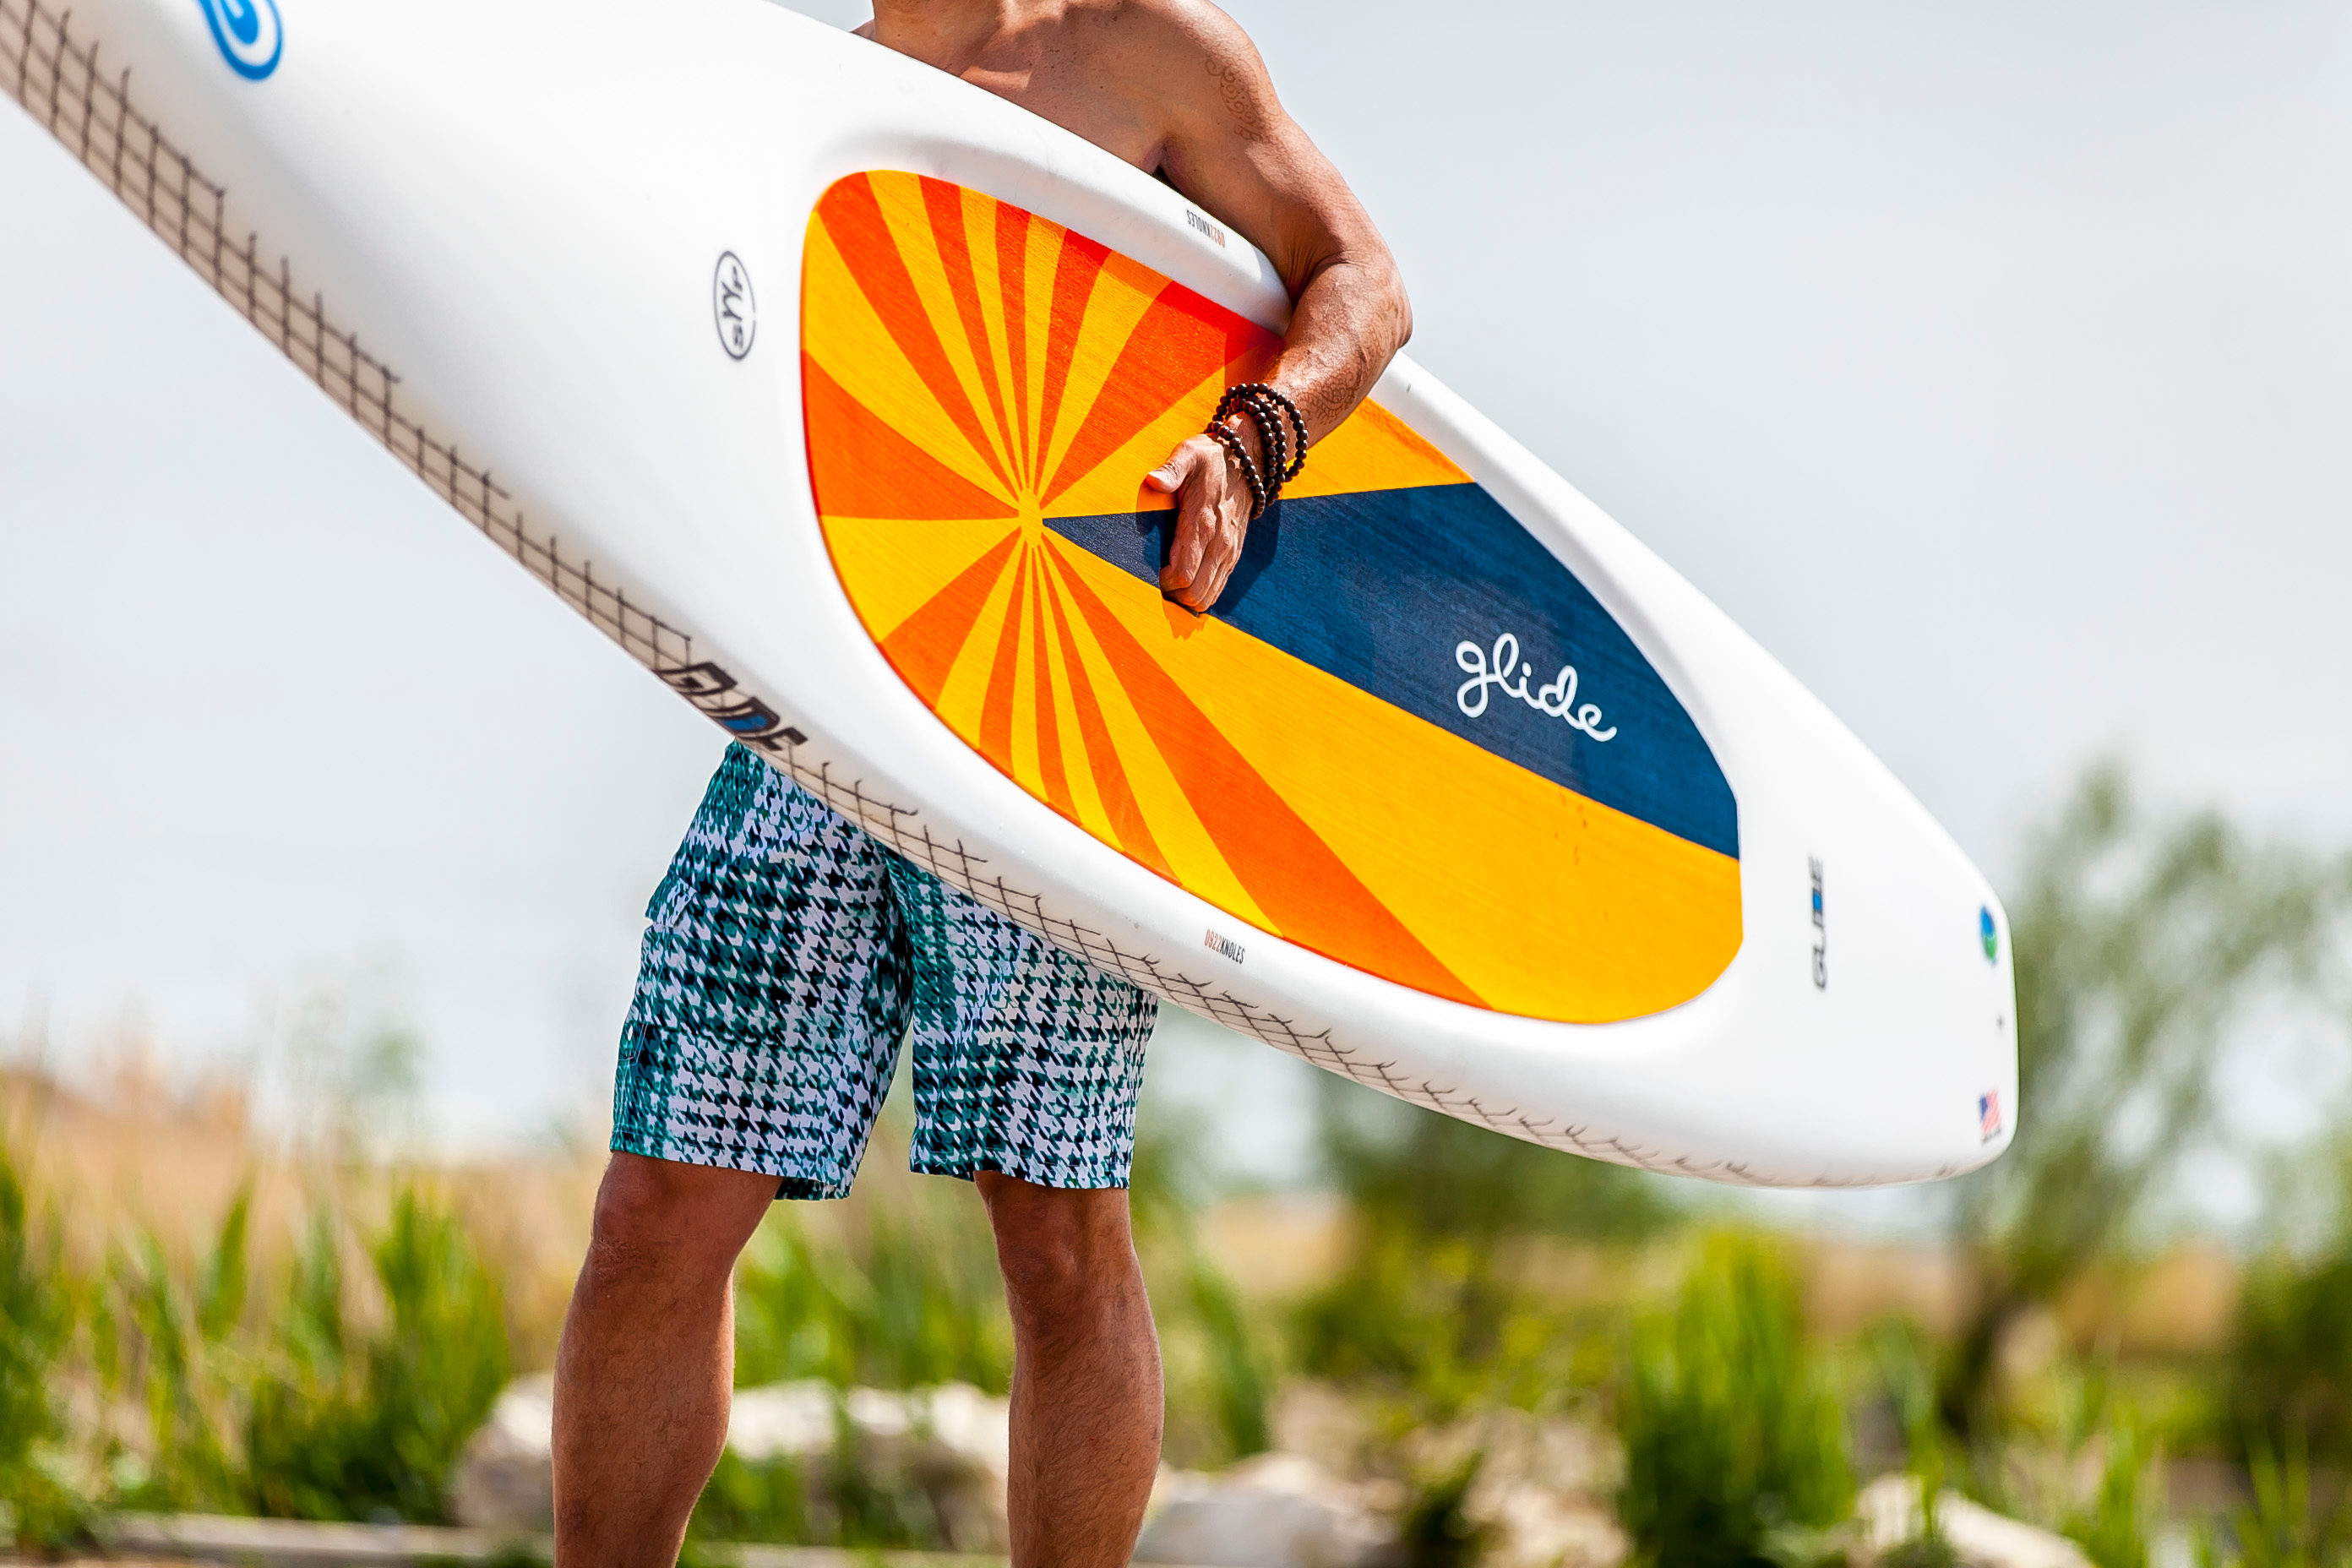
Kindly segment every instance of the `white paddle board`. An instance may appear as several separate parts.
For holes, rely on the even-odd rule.
[[[1853,1184],[1938,1178],[1996,1157],[2015,1119],[2013,993],[2005,916],[1987,882],[1891,774],[1779,665],[1636,540],[1404,357],[1257,526],[1225,597],[1204,617],[1166,605],[1155,586],[1171,515],[1141,477],[1277,352],[1289,305],[1270,264],[1225,222],[1108,154],[975,87],[756,0],[0,0],[0,84],[321,387],[470,521],[742,743],[907,856],[1059,944],[1180,1005],[1396,1096],[1564,1151],[1731,1182]]]

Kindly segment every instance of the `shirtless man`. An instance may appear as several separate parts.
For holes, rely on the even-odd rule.
[[[1015,1568],[1116,1568],[1129,1560],[1156,1469],[1163,1412],[1157,1341],[1129,1232],[1125,1192],[1152,998],[1055,950],[888,852],[739,747],[730,750],[652,904],[638,989],[621,1043],[614,1146],[557,1362],[555,1468],[558,1568],[668,1568],[724,1440],[731,1382],[731,1268],[772,1200],[845,1194],[903,1037],[915,1054],[914,1169],[975,1180],[993,1231],[1015,1335],[1009,1507]],[[1410,334],[1410,309],[1391,256],[1346,183],[1285,112],[1250,39],[1207,0],[880,0],[862,36],[1022,105],[1166,180],[1269,255],[1295,302],[1286,349],[1269,377],[1319,440],[1353,411]],[[1179,521],[1162,590],[1196,613],[1214,605],[1239,558],[1254,500],[1239,457],[1205,434],[1184,440],[1145,481],[1176,499]],[[1262,471],[1265,458],[1254,420],[1236,413],[1228,425]]]

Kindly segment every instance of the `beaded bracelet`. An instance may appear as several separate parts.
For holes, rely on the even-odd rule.
[[[1212,420],[1216,426],[1223,426],[1226,419],[1237,412],[1246,417],[1257,434],[1266,472],[1268,501],[1277,496],[1288,470],[1286,437],[1276,415],[1265,400],[1255,397],[1244,388],[1228,389]]]
[[[1286,416],[1296,435],[1296,444],[1286,463],[1277,458],[1273,465],[1279,472],[1276,489],[1303,472],[1309,437],[1302,416],[1293,400],[1267,383],[1247,383],[1229,387],[1220,403],[1216,417],[1221,421],[1238,406],[1246,408],[1263,433],[1270,416],[1266,405],[1270,404]],[[1266,444],[1269,453],[1278,449],[1283,443],[1278,440]]]
[[[1304,469],[1308,435],[1302,416],[1291,399],[1265,383],[1239,384],[1226,390],[1206,431],[1240,462],[1253,497],[1253,522],[1277,498],[1283,486]],[[1264,471],[1250,457],[1243,441],[1225,421],[1237,412],[1246,416],[1256,431],[1265,460]],[[1287,416],[1292,430],[1286,431],[1280,416]]]

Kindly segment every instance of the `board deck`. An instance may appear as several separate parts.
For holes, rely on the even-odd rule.
[[[656,26],[618,0],[0,0],[0,85],[334,400],[466,518],[729,733],[893,847],[1069,950],[1172,1001],[1384,1091],[1554,1148],[1729,1182],[1853,1184],[1947,1176],[1999,1155],[2017,1114],[2007,917],[1981,876],[1886,770],[1777,663],[1626,531],[1403,355],[1251,534],[1240,570],[1208,616],[1172,608],[1156,589],[1172,514],[1141,477],[1276,353],[1289,306],[1270,264],[1224,223],[1109,155],[982,90],[760,0],[671,0]]]
[[[955,732],[1044,805],[1239,922],[1429,995],[1538,1018],[1599,1024],[1664,1011],[1706,990],[1738,952],[1740,925],[1736,803],[1704,740],[1664,683],[1589,593],[1457,467],[1375,402],[1314,448],[1308,468],[1248,534],[1244,559],[1213,614],[1196,617],[1160,594],[1172,502],[1140,479],[1206,422],[1226,385],[1259,377],[1282,347],[1276,334],[1106,247],[982,194],[908,173],[845,177],[818,202],[803,261],[803,395],[814,493],[834,562],[865,626],[907,686]]]

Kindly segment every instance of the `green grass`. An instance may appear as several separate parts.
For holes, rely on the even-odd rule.
[[[986,1223],[971,1188],[937,1184],[938,1192],[911,1190],[902,1183],[898,1194],[869,1203],[861,1235],[820,1238],[793,1205],[777,1205],[746,1253],[737,1289],[737,1383],[743,1386],[816,1377],[836,1385],[905,1388],[962,1381],[1000,1394],[1011,1384],[1012,1340]]]
[[[1636,1563],[1664,1568],[1728,1568],[1765,1562],[1777,1534],[1831,1527],[1847,1517],[1853,1493],[1843,1410],[1825,1362],[1804,1337],[1795,1273],[1776,1246],[1755,1237],[1724,1233],[1706,1238],[1674,1304],[1635,1323],[1618,1404],[1618,1427],[1626,1453],[1626,1479],[1618,1499],[1621,1520],[1634,1543]]]
[[[52,1373],[74,1330],[78,1290],[63,1265],[53,1232],[37,1233],[22,1181],[6,1147],[0,1144],[0,1538],[36,1551],[64,1546],[85,1537],[91,1510],[66,1468],[58,1443],[67,1435]]]
[[[379,1325],[357,1332],[336,1314],[341,1297],[331,1233],[320,1231],[298,1265],[291,1302],[299,1326],[251,1387],[244,1428],[244,1480],[259,1512],[293,1518],[440,1520],[447,1517],[446,1478],[464,1444],[487,1415],[510,1373],[499,1285],[454,1217],[434,1207],[411,1189],[397,1195],[390,1222],[369,1250],[386,1313]]]
[[[384,1225],[357,1239],[369,1268],[362,1282],[345,1279],[344,1255],[353,1239],[336,1208],[321,1205],[290,1268],[269,1280],[252,1277],[251,1203],[240,1195],[191,1268],[175,1268],[161,1238],[136,1231],[113,1245],[94,1275],[76,1277],[55,1245],[32,1239],[21,1185],[0,1160],[0,1308],[8,1324],[0,1346],[0,1470],[16,1538],[27,1545],[55,1545],[75,1535],[98,1509],[195,1510],[321,1519],[446,1520],[445,1478],[509,1376],[506,1331],[498,1282],[459,1223],[423,1187],[395,1183]],[[78,1384],[91,1388],[101,1420],[70,1433],[60,1419],[56,1391]]]

